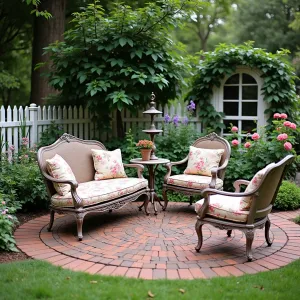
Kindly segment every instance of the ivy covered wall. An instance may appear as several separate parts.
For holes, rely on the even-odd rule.
[[[229,76],[235,73],[238,66],[244,66],[261,71],[264,83],[262,88],[263,94],[263,100],[269,103],[269,108],[265,109],[265,114],[269,115],[271,120],[271,116],[276,112],[287,113],[292,121],[296,122],[299,117],[297,111],[299,104],[298,97],[296,93],[295,82],[296,76],[293,69],[286,59],[289,50],[283,50],[279,51],[275,54],[269,53],[259,48],[253,48],[253,42],[248,42],[243,45],[238,46],[234,45],[221,44],[212,52],[201,53],[202,60],[199,63],[197,72],[192,81],[192,88],[187,97],[193,98],[200,108],[199,116],[202,118],[204,127],[210,130],[220,131],[224,126],[222,119],[224,114],[215,110],[211,102],[214,87],[220,87],[221,83],[225,76]]]

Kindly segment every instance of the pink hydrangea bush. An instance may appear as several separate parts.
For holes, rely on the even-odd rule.
[[[228,138],[232,147],[231,157],[227,168],[224,185],[224,189],[232,190],[232,182],[238,179],[242,178],[250,180],[255,173],[270,163],[277,162],[288,154],[295,154],[296,152],[294,148],[296,141],[296,136],[299,131],[299,129],[295,123],[289,121],[286,113],[275,113],[273,116],[273,120],[272,125],[260,129],[259,132],[240,134],[240,130],[235,126],[231,126],[230,130],[232,134]],[[291,176],[296,170],[296,164],[289,169]]]

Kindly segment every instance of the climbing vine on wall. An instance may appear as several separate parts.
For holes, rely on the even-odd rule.
[[[221,44],[216,48],[214,52],[201,53],[203,60],[200,61],[197,72],[192,81],[192,89],[188,96],[194,98],[200,107],[200,115],[202,118],[204,126],[218,131],[224,127],[222,121],[223,113],[217,112],[211,104],[211,100],[214,86],[220,87],[221,81],[225,76],[234,74],[238,66],[247,66],[254,69],[259,69],[262,73],[261,77],[264,79],[263,89],[264,100],[270,104],[269,108],[264,112],[271,117],[276,112],[284,112],[288,114],[290,119],[293,121],[297,118],[296,113],[297,98],[295,86],[295,80],[296,76],[293,69],[285,59],[286,55],[289,53],[287,49],[279,51],[275,54],[269,53],[259,48],[253,48],[253,42],[248,42],[243,45]]]

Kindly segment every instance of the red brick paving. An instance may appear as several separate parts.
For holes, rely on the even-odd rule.
[[[203,227],[204,242],[199,254],[193,249],[197,243],[197,238],[194,228],[196,217],[193,207],[183,203],[170,203],[166,212],[159,211],[157,216],[153,215],[147,216],[136,208],[140,203],[132,203],[119,210],[112,213],[92,214],[85,217],[83,230],[84,238],[80,243],[76,238],[76,224],[73,216],[56,215],[52,233],[46,230],[49,220],[49,216],[44,216],[28,222],[19,227],[15,233],[18,248],[28,255],[36,259],[46,260],[52,264],[77,271],[83,271],[93,274],[149,279],[184,279],[207,278],[222,276],[238,276],[276,269],[284,266],[300,257],[299,249],[300,245],[300,226],[290,220],[299,215],[300,211],[286,212],[277,212],[270,215],[271,225],[271,237],[274,241],[272,247],[267,247],[264,237],[264,230],[256,230],[253,245],[253,262],[247,262],[245,251],[245,238],[242,232],[234,230],[231,237],[227,237],[226,232],[207,225]]]

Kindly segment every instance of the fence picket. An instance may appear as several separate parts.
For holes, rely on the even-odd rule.
[[[66,106],[64,106],[62,112],[62,117],[63,115],[62,119],[64,120],[67,120],[67,110]],[[68,124],[66,123],[63,124],[64,132],[67,133],[68,133]]]
[[[4,106],[1,106],[0,121],[1,121],[0,126],[1,130],[0,141],[1,152],[4,153],[5,153],[6,149],[6,128],[3,126],[6,121],[6,117],[5,110]]]
[[[13,128],[13,145],[16,153],[17,152],[18,152],[19,145],[18,128],[19,127],[15,126]],[[13,111],[13,122],[18,122],[19,118],[18,114],[18,110],[16,106],[14,106]]]
[[[73,119],[73,115],[72,108],[70,105],[68,108],[68,117],[67,119],[71,121]],[[68,130],[67,132],[72,135],[73,135],[73,125],[74,124],[70,123],[68,125]]]
[[[84,125],[82,120],[84,119],[83,113],[83,109],[81,105],[79,108],[79,113],[78,117],[79,121],[81,121],[78,126],[79,128],[79,138],[83,139],[83,127]]]
[[[43,126],[40,122],[40,125],[38,125],[37,130],[37,141],[39,141],[41,134],[43,130]],[[40,106],[38,106],[37,115],[37,119],[38,121],[42,121],[42,110]]]
[[[12,127],[8,127],[7,130],[7,140],[8,146],[11,146],[12,144]],[[7,111],[7,122],[11,122],[12,120],[12,111],[10,106],[8,106]]]

